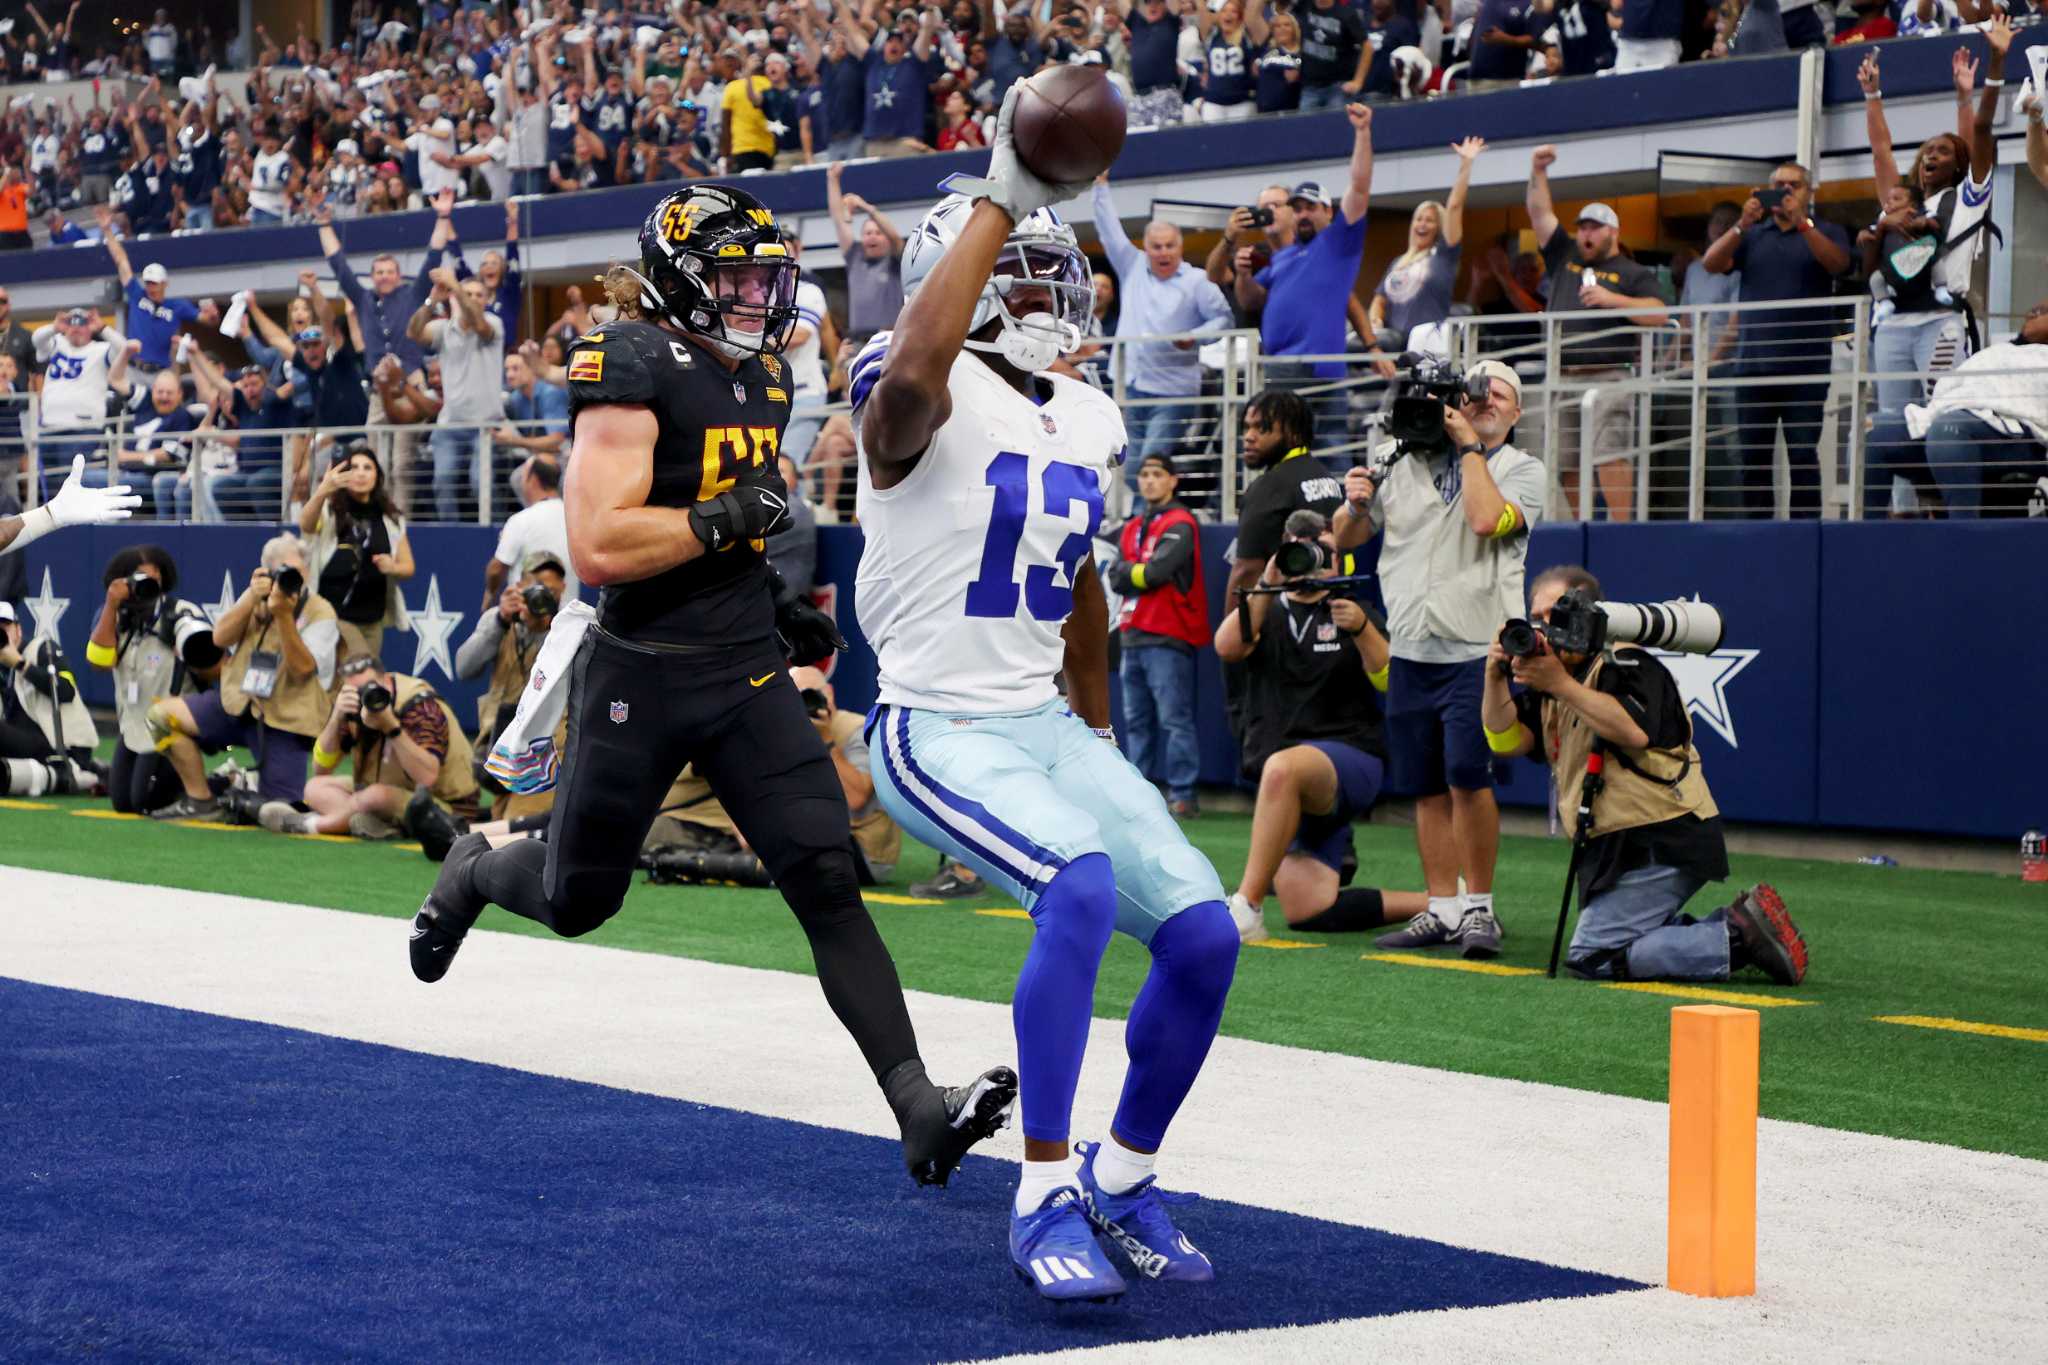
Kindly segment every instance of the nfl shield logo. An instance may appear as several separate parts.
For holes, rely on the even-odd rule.
[[[733,384],[733,391],[737,402],[746,403],[746,393],[744,385],[736,380]]]
[[[1321,641],[1329,641],[1336,639],[1336,629],[1332,623],[1320,623],[1317,629],[1317,638]]]
[[[1041,423],[1045,431],[1049,434],[1057,434],[1057,427],[1052,415],[1041,412],[1040,417]]]
[[[613,724],[622,724],[627,720],[629,712],[629,705],[622,701],[614,700],[609,707],[609,718]]]
[[[536,669],[533,678],[533,691],[540,692],[544,690],[546,679],[544,671]]]

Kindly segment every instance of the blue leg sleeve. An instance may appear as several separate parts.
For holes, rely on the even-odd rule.
[[[1199,1073],[1217,1031],[1237,959],[1239,938],[1225,903],[1210,901],[1189,907],[1163,922],[1150,940],[1153,964],[1129,1016],[1126,1033],[1129,1069],[1113,1127],[1118,1139],[1133,1150],[1156,1150]]]
[[[1058,1143],[1068,1139],[1072,1104],[1087,1041],[1098,968],[1115,924],[1117,903],[1112,865],[1106,853],[1089,853],[1070,862],[1051,879],[1030,910],[1036,933],[1017,981],[1013,1004],[1013,1023],[1018,1051],[1024,1137]]]

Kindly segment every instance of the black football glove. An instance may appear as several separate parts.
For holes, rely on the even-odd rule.
[[[768,538],[791,524],[792,519],[784,493],[762,485],[746,485],[694,504],[689,511],[690,528],[709,552],[724,552],[748,540]]]
[[[775,607],[775,629],[785,655],[793,664],[801,666],[823,663],[834,653],[847,649],[847,643],[831,617],[789,586],[777,571],[770,567],[770,585]]]

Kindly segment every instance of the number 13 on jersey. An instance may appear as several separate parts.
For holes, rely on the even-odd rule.
[[[1084,513],[1084,527],[1067,535],[1047,563],[1027,555],[1021,591],[1024,605],[1035,620],[1062,621],[1071,613],[1076,573],[1102,516],[1104,498],[1097,474],[1084,466],[1056,461],[1044,465],[1039,478],[1043,516],[1065,519],[1077,503]],[[985,472],[985,483],[996,491],[978,575],[967,587],[965,610],[967,616],[1004,618],[1016,615],[1021,590],[1015,572],[1033,508],[1029,456],[1005,451],[994,456]]]

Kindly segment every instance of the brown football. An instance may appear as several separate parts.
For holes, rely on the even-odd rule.
[[[1127,110],[1121,94],[1098,65],[1070,65],[1047,69],[1027,79],[1013,116],[1012,135],[1017,154],[1027,169],[1051,184],[1080,184],[1090,181],[1109,168],[1121,150],[1127,130]]]

